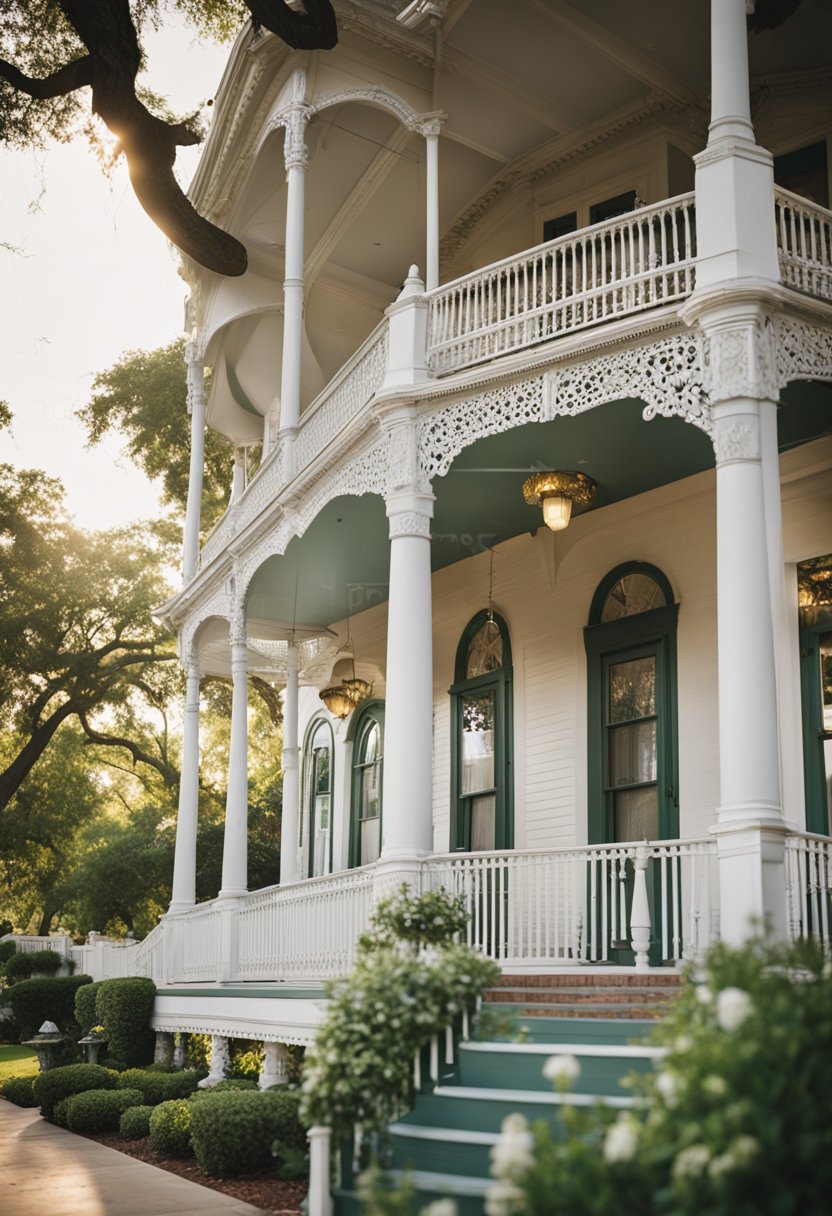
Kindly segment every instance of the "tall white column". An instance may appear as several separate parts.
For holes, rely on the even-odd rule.
[[[311,108],[297,101],[284,117],[285,134],[284,153],[287,189],[284,284],[284,323],[280,405],[280,436],[284,449],[285,468],[290,477],[294,469],[294,446],[299,420],[300,406],[304,295],[304,228],[305,176],[308,165],[308,150],[305,140],[305,128],[312,114]]]
[[[748,0],[711,0],[711,122],[709,130],[709,142],[726,136],[753,140],[754,136],[750,114],[747,13],[753,10],[753,2],[749,9]]]
[[[287,679],[283,710],[283,737],[282,758],[283,780],[280,867],[280,881],[282,885],[297,881],[297,861],[299,841],[299,751],[298,728],[298,647],[291,639],[287,649]]]
[[[183,542],[183,578],[186,583],[198,572],[200,519],[204,467],[205,417],[204,369],[201,352],[194,342],[188,342],[186,348],[188,395],[188,408],[191,418],[189,481]]]
[[[431,120],[423,125],[426,143],[426,287],[429,292],[439,285],[439,142],[440,124],[439,120]]]
[[[248,823],[247,736],[248,696],[247,677],[247,644],[244,608],[240,607],[234,614],[231,630],[232,711],[223,856],[221,897],[232,897],[244,894],[247,889],[247,833]]]
[[[383,827],[382,860],[404,858],[432,850],[432,727],[433,693],[430,541],[433,495],[416,489],[395,492],[386,498],[390,530],[390,555],[385,717],[385,757],[383,783]]]
[[[709,350],[710,384],[717,472],[717,564],[719,691],[720,801],[716,830],[719,847],[722,937],[729,941],[740,942],[767,925],[778,935],[786,931],[786,906],[784,847],[786,828],[782,810],[775,638],[773,619],[771,564],[777,537],[772,538],[771,499],[765,488],[775,474],[776,448],[764,440],[774,421],[776,387],[771,381],[771,347],[763,310],[749,302],[703,318]]]
[[[199,708],[200,674],[196,660],[190,659],[186,669],[186,691],[184,709],[182,763],[180,782],[172,893],[169,911],[173,913],[185,910],[195,904],[196,851],[197,841],[199,777]]]

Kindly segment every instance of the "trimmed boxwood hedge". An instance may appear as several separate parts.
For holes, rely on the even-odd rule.
[[[33,1092],[34,1081],[37,1074],[24,1074],[7,1077],[0,1088],[3,1097],[15,1104],[22,1107],[33,1107],[38,1105]]]
[[[165,1101],[187,1097],[196,1091],[200,1074],[192,1070],[169,1073],[131,1068],[119,1074],[117,1084],[119,1088],[136,1089],[142,1092],[144,1104],[155,1106]]]
[[[36,974],[41,975],[55,975],[64,961],[63,956],[49,948],[39,951],[23,953],[15,953],[9,958],[4,971],[7,980],[15,983],[29,978]]]
[[[154,1107],[147,1105],[139,1105],[130,1107],[122,1113],[119,1124],[119,1135],[126,1140],[133,1140],[147,1137],[150,1133],[149,1123]]]
[[[67,1126],[69,1130],[78,1133],[118,1132],[122,1114],[128,1109],[142,1104],[142,1093],[137,1090],[121,1089],[96,1089],[76,1094],[69,1099],[67,1111]]]
[[[93,1026],[99,1024],[96,1012],[96,1001],[98,992],[105,981],[96,981],[87,984],[77,990],[75,997],[75,1018],[83,1035],[87,1035]]]
[[[75,1095],[70,1095],[57,1102],[54,1108],[50,1121],[59,1127],[66,1128],[69,1103]]]
[[[259,1087],[255,1081],[242,1078],[225,1078],[209,1088],[195,1091],[191,1100],[200,1100],[216,1094],[231,1091],[257,1091]],[[197,1076],[205,1075],[197,1071]]]
[[[16,943],[13,941],[4,941],[0,943],[0,967],[8,961],[16,952]]]
[[[48,1020],[57,1024],[61,1031],[76,1040],[80,1037],[75,1019],[75,996],[78,989],[93,982],[88,974],[59,977],[40,977],[22,981],[9,988],[5,996],[20,1030],[21,1041],[29,1040],[36,1034],[42,1024]]]
[[[164,1102],[154,1108],[149,1121],[149,1126],[152,1148],[163,1155],[182,1158],[192,1156],[191,1129],[192,1107],[188,1100],[178,1099]]]
[[[63,1099],[88,1090],[101,1089],[116,1089],[116,1074],[99,1065],[83,1064],[76,1064],[50,1069],[37,1075],[34,1084],[34,1096],[43,1116],[51,1120],[56,1104]]]
[[[278,1163],[272,1151],[276,1141],[294,1153],[303,1152],[306,1147],[306,1133],[299,1117],[300,1092],[296,1090],[276,1089],[260,1093],[230,1091],[212,1094],[210,1100],[191,1102],[191,1138],[196,1159],[206,1173],[219,1176],[275,1172]]]
[[[109,1053],[132,1068],[150,1063],[154,1055],[155,1037],[150,1024],[155,996],[155,985],[152,980],[139,977],[130,977],[102,981],[97,991],[95,1004],[97,1021],[105,1027]]]

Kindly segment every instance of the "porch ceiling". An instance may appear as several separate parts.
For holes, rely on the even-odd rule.
[[[642,419],[643,402],[632,399],[615,402],[574,417],[565,417],[543,424],[535,423],[477,441],[457,457],[447,475],[434,481],[435,506],[431,552],[433,570],[441,569],[524,532],[534,532],[542,523],[539,509],[525,505],[521,485],[531,472],[547,468],[582,471],[597,480],[598,492],[593,511],[713,467],[713,448],[705,433],[679,419],[656,418],[647,424]],[[341,497],[326,506],[303,536],[292,541],[285,555],[268,558],[254,576],[249,590],[248,613],[256,637],[269,621],[294,622],[300,627],[325,627],[387,600],[389,556],[388,528],[382,497],[367,495],[360,498]],[[800,382],[786,388],[779,417],[781,451],[832,430],[832,385]]]

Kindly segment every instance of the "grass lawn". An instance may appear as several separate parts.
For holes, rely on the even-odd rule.
[[[38,1066],[36,1054],[31,1048],[20,1045],[0,1045],[0,1084],[9,1076],[38,1072]]]

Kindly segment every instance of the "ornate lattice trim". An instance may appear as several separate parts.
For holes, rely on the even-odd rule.
[[[776,341],[777,373],[781,388],[794,379],[809,378],[832,380],[832,327],[823,327],[795,317],[781,314],[774,318]]]
[[[420,425],[419,446],[421,471],[429,479],[446,474],[456,456],[478,439],[510,430],[528,423],[542,421],[543,393],[543,375],[526,380],[497,386],[482,393],[473,399],[467,398],[428,417]]]

